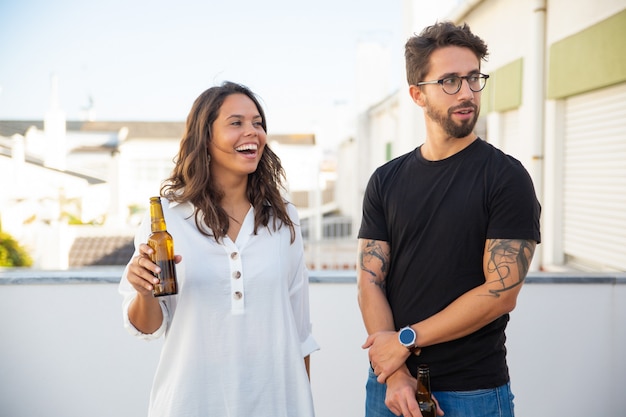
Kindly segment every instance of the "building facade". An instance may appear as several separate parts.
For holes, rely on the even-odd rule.
[[[465,23],[489,45],[489,56],[481,70],[491,76],[482,95],[481,119],[476,127],[479,136],[520,160],[531,174],[542,206],[542,243],[538,248],[532,268],[548,270],[573,269],[588,271],[626,271],[626,108],[626,4],[625,0],[600,0],[577,2],[575,9],[568,0],[475,0],[457,1],[448,13],[426,21],[419,9],[420,1],[405,0],[406,28],[407,37],[438,20],[450,20],[458,24]],[[413,149],[421,144],[425,135],[421,111],[410,99],[405,87],[369,109],[360,116],[356,144],[360,158],[358,190],[361,198],[367,179],[373,170],[383,162]]]

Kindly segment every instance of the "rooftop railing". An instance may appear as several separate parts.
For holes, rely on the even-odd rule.
[[[116,267],[61,271],[9,270],[0,271],[0,405],[0,415],[15,417],[50,416],[75,417],[133,417],[146,415],[149,393],[161,346],[161,341],[147,342],[133,338],[122,328],[121,299],[116,288],[123,268]],[[580,417],[592,415],[619,416],[626,408],[626,398],[623,394],[626,376],[626,274],[560,274],[532,273],[522,291],[507,330],[508,358],[517,417],[558,416]],[[366,337],[357,303],[354,270],[313,270],[310,279],[311,314],[314,334],[322,349],[311,356],[311,383],[318,417],[362,417],[368,364],[367,352],[360,348]]]

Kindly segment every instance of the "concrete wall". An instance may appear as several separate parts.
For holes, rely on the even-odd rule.
[[[135,417],[145,415],[153,373],[158,359],[161,343],[140,341],[128,335],[122,327],[120,301],[115,282],[121,273],[119,269],[84,272],[34,273],[0,272],[0,415],[15,417]],[[622,394],[626,381],[626,302],[626,275],[616,276],[573,277],[533,276],[523,289],[509,326],[508,337],[509,363],[518,417],[555,416],[581,417],[591,415],[618,416],[626,407],[626,396]],[[312,356],[312,387],[318,417],[363,417],[364,387],[368,364],[367,355],[360,347],[366,337],[358,309],[353,272],[326,271],[312,275],[311,302],[315,336],[322,348]]]

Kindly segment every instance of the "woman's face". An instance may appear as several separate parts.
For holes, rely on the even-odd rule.
[[[235,93],[226,97],[219,111],[218,116],[211,126],[212,138],[208,145],[211,158],[210,164],[212,175],[231,175],[246,176],[256,170],[266,143],[266,134],[262,126],[262,118],[254,102],[244,94]]]

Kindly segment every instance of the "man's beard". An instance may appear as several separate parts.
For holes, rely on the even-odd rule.
[[[478,119],[479,113],[478,108],[475,104],[468,102],[464,102],[464,103],[449,109],[447,114],[445,114],[438,112],[432,107],[427,104],[425,108],[426,112],[426,115],[441,126],[447,134],[454,138],[463,138],[469,135],[473,132]],[[453,121],[451,116],[453,112],[460,108],[466,108],[471,106],[474,112],[474,116],[472,119],[463,121],[458,124]]]

